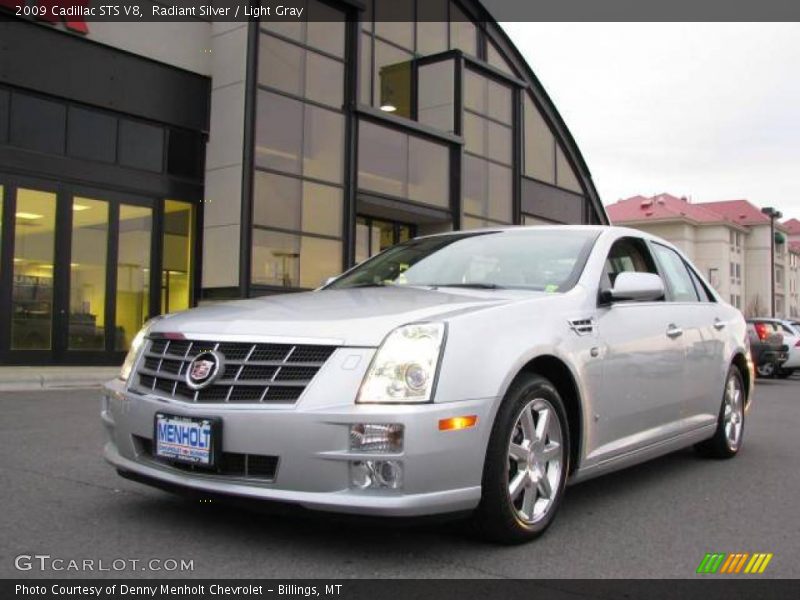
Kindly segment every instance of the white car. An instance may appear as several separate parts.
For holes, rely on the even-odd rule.
[[[418,238],[389,249],[354,268],[320,290],[209,305],[150,321],[134,341],[119,378],[106,384],[101,417],[109,435],[104,457],[125,477],[169,489],[292,503],[314,509],[389,516],[423,515],[468,511],[489,537],[505,542],[520,542],[541,534],[554,518],[568,482],[577,482],[695,444],[703,454],[729,458],[739,453],[754,379],[743,316],[719,297],[679,251],[668,243],[636,230],[601,226],[549,226],[458,232]]]
[[[788,358],[785,362],[781,364],[776,373],[777,378],[788,378],[794,373],[796,369],[800,369],[800,327],[793,321],[781,319],[772,319],[766,318],[761,320],[775,323],[777,327],[783,335],[783,342],[788,348]]]

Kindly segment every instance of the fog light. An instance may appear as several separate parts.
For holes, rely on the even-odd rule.
[[[370,424],[360,423],[350,425],[350,450],[357,452],[402,453],[403,447],[404,428],[402,424]]]
[[[351,486],[358,489],[398,489],[402,487],[403,483],[403,466],[401,461],[370,461],[355,461],[351,462]]]

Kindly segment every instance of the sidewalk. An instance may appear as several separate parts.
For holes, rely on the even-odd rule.
[[[98,387],[103,383],[117,376],[119,372],[119,367],[95,366],[53,366],[41,367],[7,366],[0,368],[0,391],[22,391],[73,388],[91,388]]]

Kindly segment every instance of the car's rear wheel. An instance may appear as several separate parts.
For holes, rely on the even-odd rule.
[[[717,458],[731,458],[739,452],[743,440],[745,411],[744,413],[745,395],[743,380],[740,370],[735,366],[731,366],[726,379],[725,388],[716,431],[713,437],[697,445],[697,450],[704,455]]]
[[[776,364],[772,361],[767,361],[758,365],[756,369],[757,375],[763,378],[773,378],[776,373]]]
[[[512,385],[498,412],[493,428],[487,452],[482,483],[482,498],[475,519],[483,536],[502,543],[520,543],[541,535],[553,520],[563,495],[569,464],[569,434],[564,406],[556,388],[546,379],[537,375],[523,374]]]

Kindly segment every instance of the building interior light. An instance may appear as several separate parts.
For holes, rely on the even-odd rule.
[[[380,110],[387,112],[395,112],[398,108],[392,104],[388,103],[385,103],[380,106]]]
[[[43,215],[39,214],[19,211],[16,214],[16,218],[24,220],[33,220],[42,219]]]
[[[73,204],[72,210],[77,212],[89,209],[90,207],[88,206],[75,203],[76,204]]]

